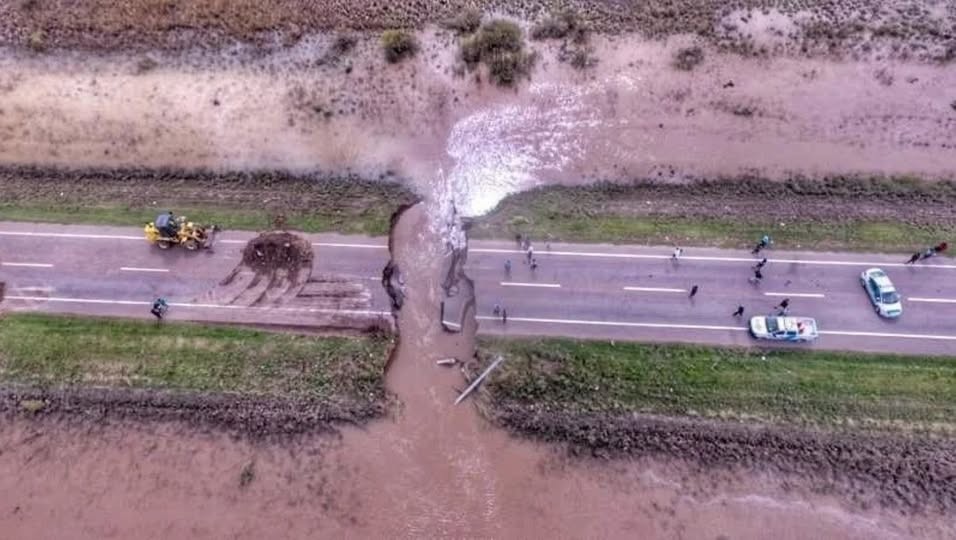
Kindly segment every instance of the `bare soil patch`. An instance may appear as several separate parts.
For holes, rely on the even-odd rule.
[[[264,233],[249,241],[243,250],[243,263],[259,271],[275,271],[281,269],[291,272],[298,272],[300,268],[305,267],[311,272],[313,256],[312,248],[306,240],[299,236],[286,232]]]

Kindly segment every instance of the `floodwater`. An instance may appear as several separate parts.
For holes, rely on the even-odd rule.
[[[469,402],[452,405],[464,383],[459,371],[434,364],[445,357],[470,358],[476,322],[466,308],[462,333],[442,332],[439,315],[454,258],[467,244],[458,218],[487,211],[507,193],[550,182],[575,182],[602,177],[657,176],[669,181],[758,170],[772,177],[790,171],[842,173],[864,171],[942,176],[956,171],[955,118],[946,112],[956,72],[924,66],[887,66],[710,57],[693,73],[674,72],[667,64],[670,48],[629,40],[601,44],[601,66],[589,76],[573,72],[546,54],[533,82],[519,92],[501,91],[450,75],[450,55],[436,52],[394,74],[361,50],[348,76],[343,64],[303,65],[322,51],[321,41],[290,52],[273,64],[225,62],[218,67],[169,64],[138,74],[134,65],[94,59],[67,69],[48,61],[6,57],[0,73],[0,162],[101,166],[136,165],[400,171],[426,196],[426,202],[403,213],[393,234],[393,254],[406,286],[406,303],[398,318],[401,340],[385,382],[402,403],[393,416],[365,426],[283,442],[254,442],[168,424],[112,424],[85,428],[86,422],[8,420],[0,425],[0,529],[5,539],[68,536],[72,538],[542,537],[565,538],[944,538],[956,535],[956,525],[937,516],[900,516],[891,511],[855,508],[755,471],[692,471],[678,462],[572,459],[560,449],[519,440],[487,424]],[[460,296],[472,294],[466,280],[452,287]]]

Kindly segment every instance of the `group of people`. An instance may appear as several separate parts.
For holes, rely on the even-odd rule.
[[[926,249],[926,250],[914,253],[911,257],[905,264],[913,264],[923,259],[927,259],[937,255],[947,250],[948,246],[948,242],[941,242],[940,244]]]

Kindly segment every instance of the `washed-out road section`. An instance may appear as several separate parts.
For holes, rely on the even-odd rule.
[[[567,336],[624,340],[693,342],[729,345],[758,345],[746,331],[749,316],[771,313],[783,298],[790,298],[790,314],[816,317],[822,335],[816,343],[792,346],[918,354],[951,354],[956,348],[956,261],[942,257],[914,265],[904,265],[905,256],[891,255],[767,251],[763,282],[756,285],[749,281],[756,258],[747,252],[688,247],[677,261],[668,247],[550,244],[534,243],[537,268],[533,271],[515,242],[471,241],[466,270],[476,283],[480,332],[488,334]],[[146,243],[139,229],[0,222],[0,281],[7,283],[2,308],[12,311],[37,311],[99,315],[149,317],[148,306],[155,297],[164,296],[172,303],[171,319],[260,323],[273,317],[284,322],[300,319],[308,327],[308,308],[275,306],[247,307],[203,302],[203,293],[215,287],[241,259],[241,250],[254,233],[230,231],[219,235],[213,250],[197,252],[175,249],[163,251]],[[368,282],[372,306],[356,314],[386,316],[390,302],[380,284],[381,272],[389,258],[386,239],[323,234],[306,236],[315,250],[314,272]],[[861,287],[859,273],[873,266],[886,270],[903,296],[904,315],[896,320],[884,320],[875,313]],[[492,314],[496,303],[508,312],[507,323]],[[739,304],[746,308],[743,318],[731,315]]]

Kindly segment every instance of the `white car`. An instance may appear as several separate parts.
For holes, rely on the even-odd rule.
[[[861,283],[876,311],[880,316],[888,318],[894,318],[899,317],[902,313],[902,305],[900,296],[885,272],[878,268],[872,268],[862,272],[860,277]]]
[[[817,325],[814,319],[806,317],[768,316],[758,316],[750,318],[750,332],[754,338],[789,342],[812,341],[818,337]]]

